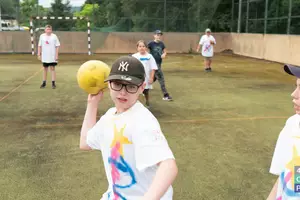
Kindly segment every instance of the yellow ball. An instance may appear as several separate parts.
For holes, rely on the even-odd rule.
[[[99,93],[100,90],[105,90],[108,86],[108,84],[103,81],[109,76],[110,70],[109,66],[105,63],[101,61],[95,60],[91,60],[82,64],[79,69],[77,73],[77,81],[79,85],[79,87],[85,91],[89,94],[95,94]]]

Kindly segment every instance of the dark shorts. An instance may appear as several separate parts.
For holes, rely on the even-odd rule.
[[[148,95],[149,93],[149,89],[144,89],[143,93],[144,95]]]
[[[43,63],[43,67],[47,67],[51,66],[55,67],[57,64],[57,62],[52,62],[54,63]]]
[[[203,56],[205,60],[212,60],[212,57],[207,57]]]

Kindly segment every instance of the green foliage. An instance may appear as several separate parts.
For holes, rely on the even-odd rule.
[[[72,13],[69,2],[66,3],[62,0],[55,0],[49,11],[41,6],[37,7],[37,0],[23,0],[21,4],[21,13],[19,17],[21,23],[24,24],[28,23],[28,19],[33,15],[63,16],[79,16],[90,17],[92,31],[123,31],[128,32],[133,31],[146,32],[158,29],[171,32],[203,32],[207,27],[211,28],[214,32],[228,32],[232,29],[234,32],[237,28],[238,8],[238,1],[236,0],[233,8],[232,0],[154,0],[147,1],[145,0],[86,0],[84,4],[79,12]],[[289,0],[268,0],[268,18],[286,17],[281,19],[268,20],[267,33],[286,33],[288,25],[287,15],[288,15]],[[250,2],[248,27],[248,31],[254,33],[262,33],[264,30],[264,20],[265,0],[252,0]],[[77,30],[86,31],[86,21],[58,20],[51,20],[47,22],[51,24],[57,30]],[[9,13],[14,16],[17,8],[14,6],[18,4],[19,0],[1,0],[3,13]],[[290,30],[292,34],[300,33],[300,18],[292,18]],[[292,9],[292,16],[300,16],[300,0],[293,0]],[[246,31],[246,0],[243,0],[242,9],[242,32]],[[232,14],[232,7],[234,11]]]
[[[90,19],[95,19],[95,12],[96,10],[99,11],[99,5],[97,4],[84,4],[84,5],[81,11],[77,12],[74,13],[74,16],[79,17],[88,17]],[[87,29],[87,22],[82,20],[76,22],[76,30],[82,30],[82,31]],[[94,23],[92,23],[91,26],[92,29],[94,27]]]
[[[9,17],[12,18],[10,17],[14,18],[17,18],[18,11],[19,5],[19,0],[0,0],[1,14],[3,18]]]
[[[53,16],[59,17],[57,16],[64,17],[71,17],[74,15],[71,13],[71,9],[70,2],[68,1],[65,3],[62,2],[62,0],[55,0],[54,3],[51,4],[51,9],[48,13],[48,17]],[[75,22],[74,20],[50,20],[52,19],[48,20],[48,24],[52,25],[53,29],[57,31],[57,30],[64,31],[71,31],[73,26],[74,28]]]
[[[25,26],[29,26],[29,23],[30,17],[35,16],[45,16],[47,13],[47,9],[41,6],[38,6],[37,1],[38,0],[23,0],[20,5],[20,24]],[[34,22],[37,24],[40,22]]]

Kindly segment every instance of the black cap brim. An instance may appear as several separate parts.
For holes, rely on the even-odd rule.
[[[104,82],[113,81],[111,80],[116,80],[125,81],[135,85],[139,85],[138,86],[142,84],[144,81],[141,79],[135,77],[122,75],[112,75],[108,77]]]
[[[154,34],[163,35],[163,32],[161,31],[155,31]]]
[[[284,64],[284,71],[289,74],[298,77],[296,78],[300,78],[300,67],[295,66],[286,64],[285,66]]]

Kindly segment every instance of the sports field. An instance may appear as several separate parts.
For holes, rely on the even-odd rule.
[[[151,94],[152,112],[159,120],[162,128],[177,159],[179,174],[174,185],[175,200],[261,200],[266,198],[276,178],[268,173],[274,147],[279,133],[288,117],[293,114],[293,110],[290,95],[294,88],[295,79],[283,72],[281,64],[241,57],[228,54],[218,54],[213,61],[213,73],[204,72],[202,65],[202,58],[198,55],[185,54],[187,55],[168,55],[163,65],[168,90],[175,101],[171,102],[164,102],[157,81]],[[53,90],[49,81],[45,89],[39,89],[42,79],[42,69],[39,61],[33,55],[0,55],[0,161],[0,200],[98,200],[107,187],[107,183],[100,152],[87,152],[79,150],[79,134],[85,110],[87,96],[77,85],[76,74],[80,65],[87,60],[98,59],[110,64],[120,55],[101,54],[92,56],[82,55],[61,55],[57,73],[57,88]],[[108,92],[99,106],[99,117],[112,105]],[[48,80],[52,80],[49,72]]]

